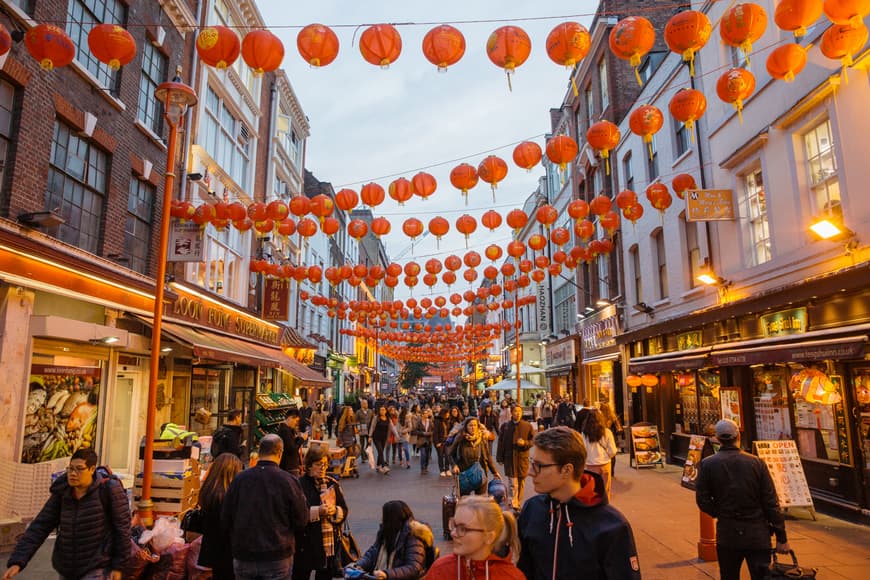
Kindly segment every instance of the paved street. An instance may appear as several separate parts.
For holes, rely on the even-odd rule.
[[[718,578],[717,564],[700,562],[697,558],[698,514],[691,491],[679,487],[679,469],[673,466],[639,471],[628,468],[627,455],[620,455],[613,486],[614,504],[624,512],[632,524],[638,547],[642,572],[645,579],[695,579]],[[382,503],[391,499],[401,499],[411,505],[416,517],[431,524],[442,553],[451,549],[441,538],[440,502],[452,484],[432,469],[428,475],[421,477],[416,458],[410,470],[395,468],[387,477],[376,473],[365,466],[361,468],[361,478],[343,481],[343,487],[351,509],[350,520],[352,529],[363,551],[371,544],[377,531]],[[802,565],[819,567],[819,578],[866,578],[870,563],[870,532],[867,528],[819,514],[815,523],[805,510],[794,510],[789,516],[787,527],[790,541]],[[52,578],[49,546],[45,546],[20,578]],[[534,494],[529,480],[527,495]]]

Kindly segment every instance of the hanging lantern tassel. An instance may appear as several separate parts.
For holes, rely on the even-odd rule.
[[[511,77],[513,71],[513,67],[510,67],[506,66],[505,69],[509,88],[509,92],[512,92],[512,88]]]
[[[579,91],[575,81],[574,75],[572,73],[571,78],[571,84],[573,92],[574,97],[578,97],[579,95]],[[568,67],[570,71],[572,67]]]
[[[694,120],[689,119],[684,124],[690,135],[691,144],[695,145],[695,141]]]
[[[638,86],[643,86],[643,84],[639,72],[639,67],[641,63],[641,55],[635,54],[631,56],[629,63],[633,68],[636,79]]]
[[[654,160],[653,159],[652,136],[653,135],[648,134],[643,136],[643,140],[647,143],[648,147],[648,152],[650,161]]]
[[[602,150],[601,155],[602,157],[605,161],[605,165],[606,175],[610,175],[609,153],[609,151],[607,150]]]
[[[742,99],[738,99],[734,102],[734,106],[736,110],[738,115],[739,122],[742,126],[743,121],[742,112],[743,104]]]
[[[694,77],[694,56],[695,52],[693,48],[685,51],[682,56],[684,61],[688,62],[690,70],[690,77]]]

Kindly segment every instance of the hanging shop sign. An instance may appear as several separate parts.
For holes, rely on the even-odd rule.
[[[733,191],[729,189],[698,189],[686,191],[686,221],[712,221],[735,220],[733,197]]]
[[[545,358],[547,368],[558,367],[576,364],[576,357],[575,342],[572,337],[571,339],[556,343],[551,343],[546,346]]]
[[[263,316],[264,320],[277,321],[287,321],[289,317],[290,289],[291,284],[290,280],[275,278],[266,278],[264,285],[263,308]]]
[[[170,233],[169,242],[167,250],[167,262],[203,262],[203,227],[193,221],[183,222],[172,220],[170,226]]]
[[[102,367],[85,367],[33,364],[31,368],[26,410],[24,440],[21,459],[21,463],[38,463],[71,456],[78,449],[94,447],[97,429],[98,405],[102,372]]]
[[[760,317],[760,321],[764,337],[772,337],[785,335],[800,334],[806,332],[807,324],[807,312],[806,308],[797,308],[764,315]]]
[[[584,358],[588,358],[590,352],[607,348],[611,348],[616,346],[616,338],[619,333],[618,315],[617,317],[614,307],[611,314],[585,324],[581,331],[582,345]]]
[[[866,341],[864,336],[859,337],[810,342],[767,347],[714,351],[710,355],[710,362],[716,366],[748,365],[755,364],[787,362],[804,363],[802,362],[830,359],[843,359],[861,357],[864,351]]]
[[[279,345],[279,327],[222,305],[216,302],[207,301],[192,294],[185,293],[183,289],[177,286],[173,289],[178,293],[178,299],[168,307],[170,315],[175,319],[208,327],[241,337],[275,345]]]
[[[813,511],[813,501],[809,490],[796,443],[792,440],[777,440],[773,441],[754,441],[755,452],[765,463],[770,471],[781,507],[806,507]]]
[[[307,366],[311,369],[321,373],[325,373],[327,364],[327,358],[321,355],[315,354],[313,356],[313,361]]]
[[[550,330],[549,286],[547,283],[539,283],[537,290],[537,300],[538,328],[539,332],[549,332]]]

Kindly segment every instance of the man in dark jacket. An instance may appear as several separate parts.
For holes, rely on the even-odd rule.
[[[505,474],[509,481],[511,504],[515,510],[519,510],[524,493],[525,480],[529,472],[529,450],[532,446],[532,441],[534,437],[534,429],[530,422],[523,420],[523,407],[515,404],[512,408],[512,420],[505,423],[500,427],[497,451],[497,461],[504,465]]]
[[[280,459],[280,468],[298,477],[302,474],[300,467],[301,463],[300,450],[308,436],[307,432],[300,433],[298,430],[300,425],[300,411],[296,409],[289,409],[286,414],[285,419],[279,426],[277,430],[277,435],[281,438],[283,445],[283,454]]]
[[[213,433],[210,454],[215,458],[223,453],[230,453],[236,456],[244,462],[243,456],[244,454],[242,420],[242,412],[238,409],[231,409],[227,414],[227,419],[221,427]]]
[[[597,473],[585,472],[586,450],[581,436],[568,426],[557,426],[536,435],[530,454],[530,472],[537,495],[526,501],[518,520],[518,526],[521,549],[517,565],[529,580],[558,580],[641,579],[640,570],[631,526],[620,511],[608,504],[603,481]]]
[[[557,407],[555,421],[556,425],[563,425],[572,426],[575,421],[574,403],[571,401],[570,397],[566,395],[567,396],[563,396],[562,400]]]
[[[118,480],[97,472],[97,455],[92,449],[80,449],[73,454],[66,472],[51,485],[49,499],[18,542],[12,555],[8,561],[3,580],[7,580],[18,574],[27,564],[51,532],[57,529],[57,536],[52,555],[52,565],[62,578],[120,580],[130,551],[130,509],[126,493]]]
[[[259,445],[259,459],[257,465],[240,473],[230,485],[222,506],[221,519],[222,527],[230,537],[233,554],[233,566],[236,577],[242,580],[258,578],[280,578],[287,579],[291,577],[296,534],[303,531],[308,521],[308,509],[306,501],[297,479],[279,467],[283,449],[282,439],[276,435],[271,434],[264,436]]]
[[[717,552],[722,580],[739,579],[742,563],[745,558],[752,578],[765,578],[770,564],[770,535],[775,532],[777,552],[788,553],[790,549],[787,540],[784,519],[769,470],[762,460],[741,450],[738,425],[724,418],[715,425],[716,438],[722,443],[719,452],[701,461],[696,482],[696,503],[702,511],[717,519]]]

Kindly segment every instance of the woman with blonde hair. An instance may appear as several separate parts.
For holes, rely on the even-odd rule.
[[[519,544],[516,520],[512,512],[504,512],[492,498],[485,496],[465,496],[459,500],[454,517],[450,522],[450,530],[453,540],[453,554],[441,557],[434,563],[425,576],[425,580],[470,580],[487,578],[491,580],[521,580],[526,577],[514,564],[519,555]]]

